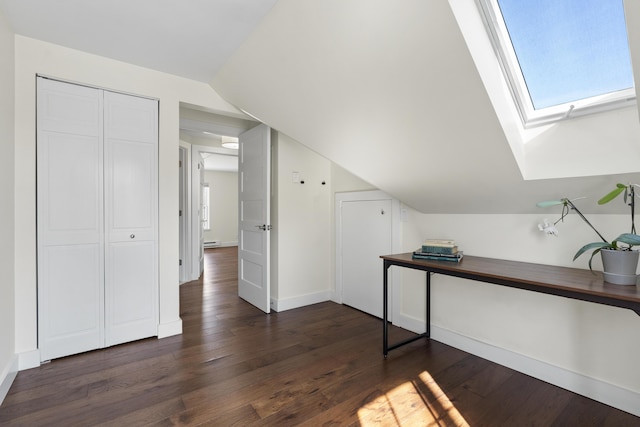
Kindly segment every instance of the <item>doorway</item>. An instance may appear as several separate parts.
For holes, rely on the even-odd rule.
[[[191,197],[189,208],[189,214],[191,225],[189,232],[191,259],[189,266],[189,280],[195,280],[200,277],[203,267],[204,246],[206,242],[203,226],[204,213],[202,191],[206,186],[212,192],[219,191],[207,179],[207,170],[220,172],[225,171],[237,174],[237,155],[227,152],[223,152],[216,147],[197,145],[191,145],[191,171],[190,175]],[[225,203],[230,211],[237,212],[237,203]],[[215,196],[209,197],[213,203],[221,200]],[[234,189],[237,201],[238,186],[236,180]],[[212,210],[214,215],[218,208],[210,207],[209,214]],[[210,223],[217,221],[219,219],[210,217]],[[233,242],[227,240],[225,244],[231,246]],[[231,227],[237,229],[237,220]],[[232,213],[228,216],[238,216]]]

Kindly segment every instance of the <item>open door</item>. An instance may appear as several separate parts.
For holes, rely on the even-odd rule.
[[[239,296],[266,313],[270,312],[270,191],[270,128],[262,123],[239,136],[238,174],[239,178],[239,231],[238,254],[238,290]]]

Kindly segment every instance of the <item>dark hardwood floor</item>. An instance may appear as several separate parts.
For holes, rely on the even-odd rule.
[[[161,339],[149,339],[56,360],[37,368],[20,372],[0,409],[0,425],[43,426],[233,425],[306,426],[340,425],[429,426],[640,426],[639,418],[434,341],[420,341],[391,352],[387,361],[381,355],[381,321],[351,308],[328,302],[293,310],[266,315],[237,297],[237,252],[235,248],[207,249],[204,279],[181,285],[181,312],[184,330],[183,335]],[[393,340],[400,338],[407,332],[392,328]]]

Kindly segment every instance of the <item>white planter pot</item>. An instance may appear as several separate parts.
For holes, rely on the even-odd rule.
[[[602,257],[604,276],[604,280],[609,283],[620,285],[636,285],[638,277],[636,273],[638,261],[640,253],[637,251],[622,251],[616,250],[604,249],[600,252]]]

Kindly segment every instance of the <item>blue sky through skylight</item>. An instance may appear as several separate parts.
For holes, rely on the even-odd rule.
[[[499,5],[523,74],[534,108],[539,109],[634,87],[622,0],[498,0]]]

